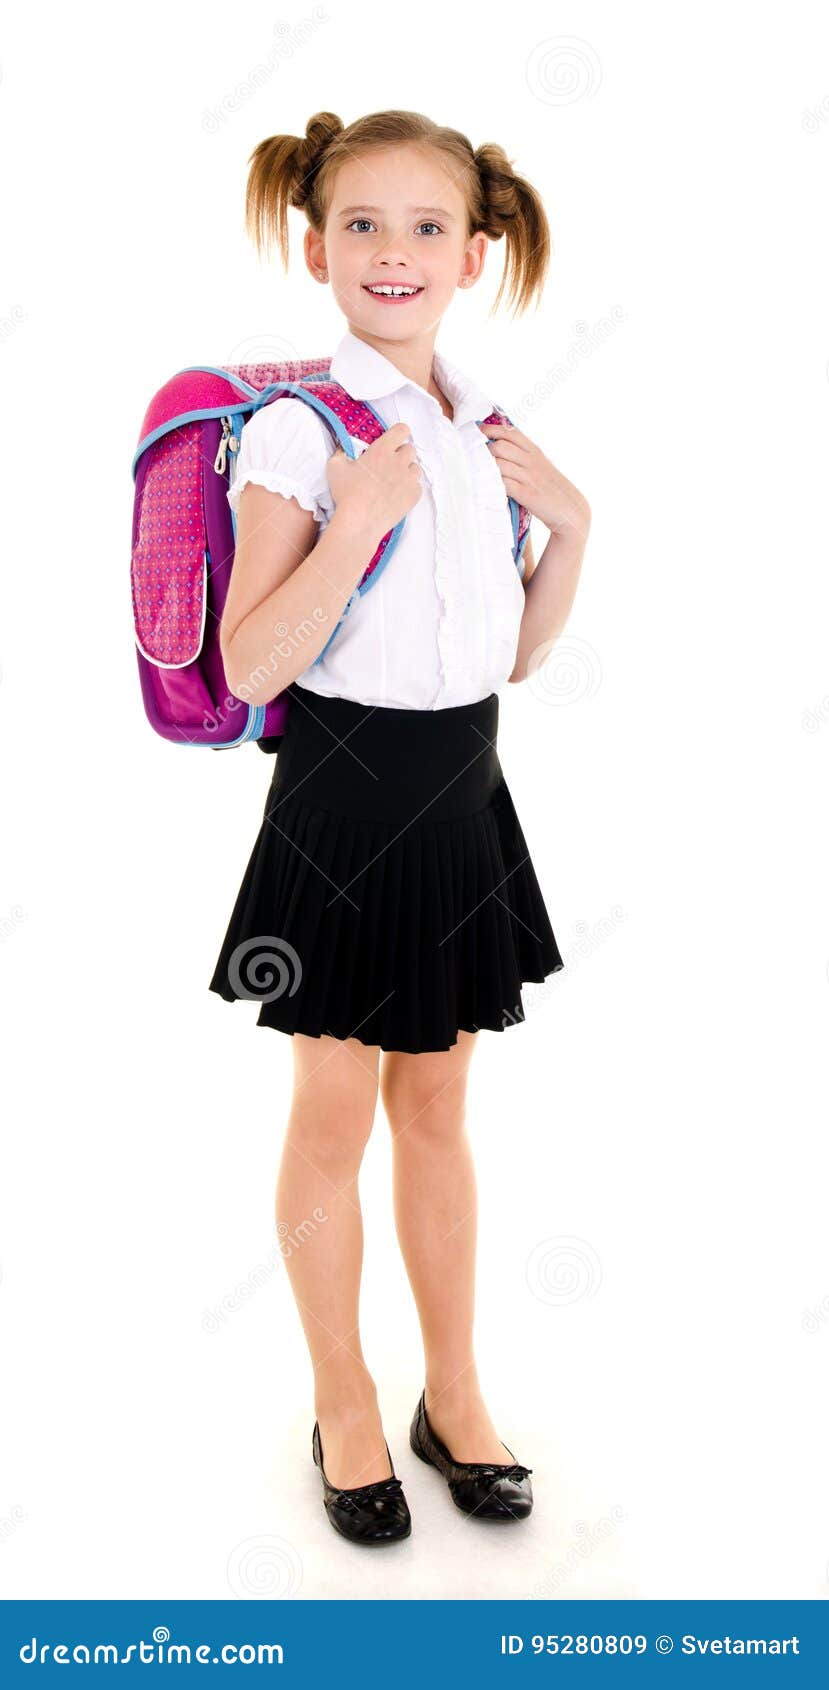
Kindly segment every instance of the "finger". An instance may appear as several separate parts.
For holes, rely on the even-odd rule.
[[[483,423],[478,425],[482,433],[489,437],[507,437],[520,440],[526,445],[532,444],[527,437],[515,425]]]
[[[491,456],[498,459],[501,455],[512,459],[518,464],[518,458],[527,458],[528,453],[535,451],[535,442],[530,439],[517,428],[502,429],[492,436],[485,435],[486,443],[491,449]]]
[[[386,429],[373,440],[367,449],[372,451],[375,455],[392,454],[399,449],[401,445],[406,443],[406,438],[411,432],[408,424],[396,424]]]
[[[529,454],[528,449],[517,442],[499,440],[489,442],[491,449],[490,455],[499,461],[521,464],[527,464]]]
[[[509,495],[521,503],[527,504],[533,489],[532,483],[514,475],[504,475],[503,484]]]

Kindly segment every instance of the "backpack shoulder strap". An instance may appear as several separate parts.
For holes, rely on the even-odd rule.
[[[306,378],[292,386],[292,391],[315,406],[325,418],[339,442],[350,457],[356,456],[351,443],[351,439],[361,439],[368,445],[385,431],[386,425],[368,402],[353,399],[326,371]],[[513,531],[513,556],[520,575],[524,572],[523,552],[529,535],[532,514],[512,496],[507,496]],[[383,540],[367,581],[371,585],[379,572],[377,565],[381,558],[384,567],[403,529],[403,522]],[[514,426],[506,411],[498,405],[481,422]]]
[[[507,495],[513,531],[513,558],[521,576],[525,568],[523,554],[529,534],[531,519],[531,513],[512,496]],[[480,419],[479,424],[498,424],[510,427],[515,426],[505,410],[497,405],[487,417]]]
[[[354,399],[326,372],[292,382],[272,383],[262,390],[251,407],[252,413],[282,396],[299,398],[316,410],[327,424],[338,443],[350,458],[358,456],[352,443],[356,439],[368,445],[386,431],[386,425],[368,402]]]
[[[368,402],[355,399],[330,376],[330,371],[323,371],[294,382],[274,383],[262,390],[251,410],[256,410],[283,397],[295,397],[310,405],[322,417],[338,444],[349,458],[354,459],[358,456],[354,443],[356,439],[369,445],[386,431],[386,425]],[[338,633],[343,621],[361,595],[375,584],[396,548],[405,525],[405,516],[381,540],[345,607],[336,627],[314,661],[319,663]]]
[[[367,446],[386,432],[386,424],[369,403],[352,397],[326,370],[293,382],[271,384],[262,391],[251,409],[255,410],[284,396],[299,398],[316,410],[328,427],[338,444],[350,459],[358,457],[354,442],[358,440]],[[358,596],[375,584],[396,548],[405,525],[405,517],[383,537],[344,611],[345,616]],[[325,645],[316,661],[328,650]]]

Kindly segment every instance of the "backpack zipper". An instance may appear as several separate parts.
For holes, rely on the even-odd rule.
[[[232,418],[223,415],[221,419],[222,431],[214,466],[215,473],[223,475],[226,471],[228,450],[235,455],[239,448],[239,441],[233,432]],[[265,706],[248,705],[248,719],[245,727],[238,738],[214,749],[227,749],[251,739],[258,739],[261,735],[265,720]]]
[[[223,475],[226,469],[228,449],[235,454],[239,448],[239,441],[233,433],[231,417],[226,416],[221,417],[222,432],[214,464],[214,470],[218,475]]]

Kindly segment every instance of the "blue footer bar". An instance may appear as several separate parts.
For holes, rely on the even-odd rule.
[[[147,1672],[165,1676],[170,1684],[230,1669],[242,1683],[250,1673],[267,1672],[274,1683],[379,1690],[456,1686],[465,1690],[491,1685],[580,1686],[596,1683],[625,1685],[796,1684],[829,1688],[829,1615],[821,1601],[620,1601],[427,1601],[143,1600],[41,1600],[0,1602],[0,1684],[38,1680],[48,1673],[112,1684],[125,1672],[133,1682]]]

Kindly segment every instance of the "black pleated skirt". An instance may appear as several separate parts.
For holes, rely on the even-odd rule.
[[[458,1031],[501,1030],[524,1018],[521,983],[541,981],[564,966],[497,752],[498,694],[468,705],[430,711],[364,705],[341,697],[324,697],[293,682],[290,709],[262,819],[209,987],[227,1001],[251,1000],[260,1004],[257,1024],[287,1032],[350,1038],[385,1049],[418,1053],[447,1049],[457,1043]]]

